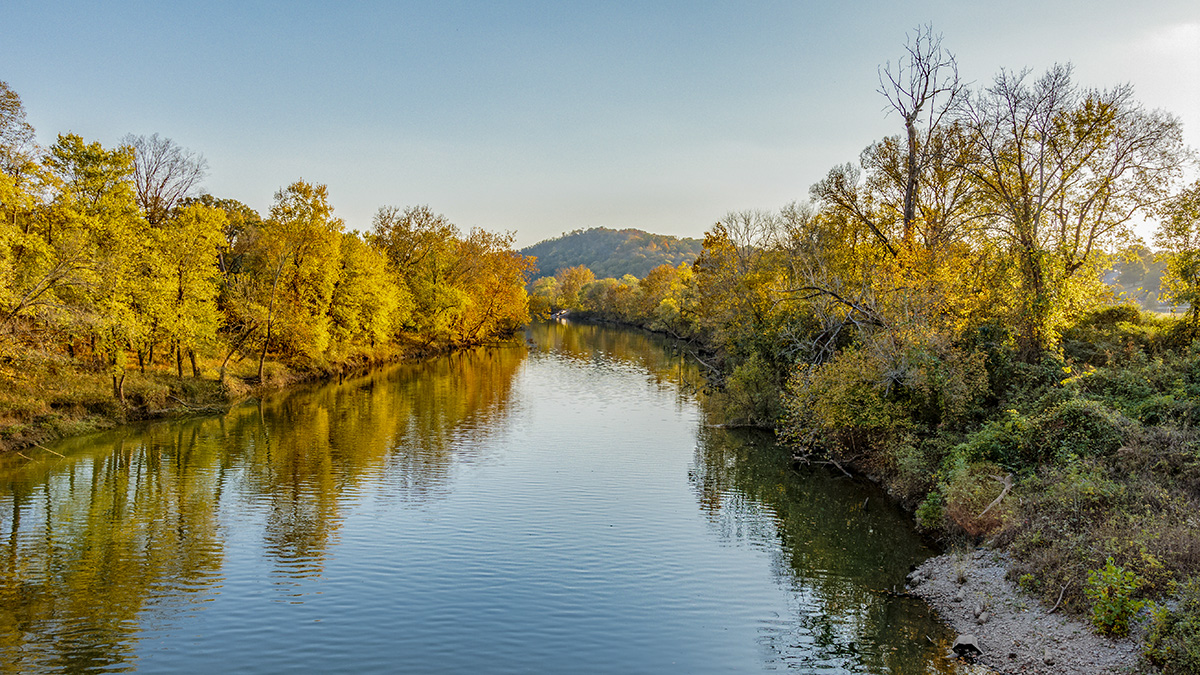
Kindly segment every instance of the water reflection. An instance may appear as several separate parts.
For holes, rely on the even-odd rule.
[[[199,666],[194,659],[232,650],[231,629],[255,633],[239,665],[268,672],[288,669],[283,653],[300,669],[384,670],[529,671],[532,663],[572,663],[579,672],[632,671],[719,669],[712,656],[728,649],[706,632],[718,620],[757,636],[757,661],[767,669],[861,672],[942,672],[945,635],[923,606],[891,593],[912,563],[929,554],[885,497],[867,487],[817,472],[797,474],[769,436],[703,426],[701,373],[676,345],[652,335],[599,326],[554,323],[532,326],[522,342],[480,349],[239,406],[223,416],[152,424],[64,441],[34,462],[0,457],[0,672],[88,672]],[[768,560],[769,573],[729,568],[729,551],[745,548]],[[661,597],[665,622],[626,638],[630,626],[649,622],[644,598]],[[542,409],[588,421],[595,438],[579,438]],[[463,630],[492,649],[463,650],[453,637]],[[306,627],[325,618],[344,627],[311,634]],[[585,634],[564,632],[578,622]]]
[[[946,657],[950,635],[931,615],[925,603],[901,594],[907,569],[932,553],[913,534],[907,517],[875,487],[818,469],[792,470],[789,454],[767,433],[706,427],[701,435],[691,479],[700,506],[721,539],[758,547],[771,554],[776,581],[795,593],[794,615],[763,630],[763,639],[777,663],[801,669],[837,667],[856,672],[954,672]]]
[[[586,365],[618,364],[644,372],[649,382],[678,393],[685,400],[693,401],[693,396],[704,384],[701,373],[695,362],[687,357],[687,348],[680,343],[655,334],[612,327],[598,324],[553,321],[530,326],[527,330],[527,338],[534,353],[562,355],[578,363]]]
[[[335,543],[344,505],[362,491],[364,477],[387,472],[391,500],[415,504],[444,492],[455,463],[472,461],[492,429],[500,428],[524,349],[512,345],[464,352],[426,364],[406,365],[334,386],[317,387],[238,407],[221,417],[152,424],[62,441],[40,462],[4,458],[0,482],[0,673],[51,670],[76,672],[133,670],[136,640],[147,617],[159,622],[186,603],[207,599],[221,585],[224,544],[219,515],[226,493],[233,494],[232,512],[263,512],[262,551],[276,563],[271,576],[284,586],[321,574],[330,546]],[[285,599],[302,595],[284,590]]]
[[[223,557],[213,497],[221,485],[216,473],[202,468],[217,463],[213,449],[196,446],[196,425],[182,425],[177,428],[157,427],[132,440],[121,434],[64,443],[57,447],[72,458],[29,465],[1,484],[0,561],[0,639],[4,672],[25,672],[42,668],[72,672],[124,669],[132,659],[133,636],[139,632],[139,615],[156,599],[170,596],[186,602],[198,592],[219,582]],[[87,454],[76,455],[80,445],[88,445]]]

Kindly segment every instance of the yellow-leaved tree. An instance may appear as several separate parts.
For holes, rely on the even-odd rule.
[[[328,310],[339,274],[342,221],[334,217],[326,186],[312,184],[300,180],[276,193],[269,217],[260,228],[248,254],[247,266],[254,279],[251,293],[252,311],[261,329],[258,376],[261,381],[267,352],[273,350],[283,355],[314,360],[323,355],[330,338]]]

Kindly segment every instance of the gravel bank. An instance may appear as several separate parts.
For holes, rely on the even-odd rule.
[[[1003,554],[992,551],[979,550],[968,554],[946,554],[929,559],[910,575],[909,591],[927,601],[958,633],[974,635],[983,654],[976,661],[1005,674],[1041,674],[1092,675],[1103,673],[1125,673],[1133,670],[1139,659],[1139,652],[1133,641],[1109,639],[1095,635],[1088,626],[1057,613],[1052,614],[1035,599],[1023,593],[1005,577],[1006,561]]]

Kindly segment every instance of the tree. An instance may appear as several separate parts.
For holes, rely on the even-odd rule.
[[[557,307],[559,294],[558,281],[552,276],[543,276],[532,282],[529,292],[529,311],[532,316],[542,319],[548,318]]]
[[[446,243],[458,237],[458,228],[443,215],[434,213],[425,205],[401,209],[394,206],[381,207],[374,217],[370,241],[386,251],[397,273],[407,279],[412,277],[417,270],[427,263],[437,267],[435,259],[445,249]]]
[[[177,205],[198,187],[207,172],[207,162],[202,156],[181,147],[169,138],[162,138],[156,133],[149,136],[125,135],[120,143],[133,149],[134,167],[133,176],[138,203],[150,224],[156,226],[166,220]]]
[[[2,321],[7,327],[19,316],[34,314],[55,314],[93,335],[123,327],[119,332],[126,333],[131,321],[129,302],[129,268],[131,251],[138,232],[137,211],[130,179],[132,156],[124,149],[106,150],[98,143],[87,144],[76,134],[61,135],[44,160],[46,181],[55,187],[51,200],[23,218],[20,226],[8,232],[11,260],[10,295]]]
[[[354,232],[344,235],[341,244],[341,270],[330,303],[331,330],[334,344],[345,350],[356,344],[382,345],[392,339],[412,312],[413,300],[406,286],[397,283],[397,279],[391,272],[385,251],[371,245]]]
[[[218,250],[222,247],[226,216],[222,210],[197,204],[193,204],[177,210],[162,226],[157,233],[157,249],[161,274],[156,276],[166,296],[165,310],[157,323],[175,346],[177,375],[183,376],[182,358],[185,351],[190,358],[194,377],[200,377],[195,358],[195,349],[202,344],[210,342],[215,338],[220,318],[216,300],[219,287]]]
[[[455,265],[449,277],[450,284],[461,293],[462,300],[452,325],[454,340],[461,344],[475,344],[489,338],[512,333],[518,327],[529,321],[528,298],[525,286],[534,267],[533,260],[512,250],[513,234],[501,235],[474,228],[465,239],[458,242]]]
[[[1106,246],[1127,233],[1130,221],[1167,197],[1186,158],[1178,119],[1162,111],[1147,111],[1133,99],[1132,87],[1124,85],[1108,90],[1081,90],[1072,83],[1070,65],[1056,65],[1032,83],[1027,72],[1002,72],[989,87],[973,97],[964,97],[956,115],[972,146],[971,159],[963,167],[978,194],[980,214],[991,234],[1004,242],[1014,256],[1017,275],[1016,323],[1023,352],[1028,358],[1057,345],[1059,329],[1098,284],[1098,274],[1091,274]]]
[[[1156,233],[1156,243],[1165,250],[1162,256],[1168,264],[1163,279],[1164,296],[1177,303],[1189,304],[1188,317],[1193,336],[1200,327],[1200,179],[1159,208],[1160,225]]]
[[[322,353],[329,343],[328,310],[340,265],[340,240],[343,222],[333,216],[326,186],[310,184],[301,180],[277,192],[267,221],[263,224],[250,255],[253,259],[252,273],[256,278],[251,291],[257,306],[257,323],[263,327],[257,377],[261,380],[267,352],[274,346],[292,354],[304,355],[311,358]]]
[[[236,199],[214,197],[210,194],[206,193],[196,197],[187,197],[179,201],[177,208],[182,208],[195,204],[222,210],[225,214],[223,244],[219,253],[218,263],[223,275],[234,273],[238,270],[246,248],[242,237],[249,232],[255,232],[262,226],[262,218],[258,212]]]
[[[595,281],[595,276],[589,268],[578,265],[556,271],[555,277],[558,282],[558,288],[559,306],[568,309],[581,309],[581,299],[580,292],[586,284]]]
[[[911,243],[918,214],[918,190],[922,175],[929,170],[937,148],[933,140],[944,118],[952,111],[963,91],[954,56],[941,47],[942,36],[933,34],[932,25],[916,28],[906,44],[906,55],[893,66],[890,62],[880,69],[880,92],[904,121],[906,146],[903,175],[902,237],[906,244]]]
[[[0,311],[4,311],[4,326],[21,310],[18,289],[20,272],[14,260],[28,244],[25,239],[38,208],[42,205],[41,194],[48,176],[38,161],[33,128],[25,120],[26,115],[19,96],[0,80]]]
[[[0,81],[0,173],[14,179],[33,168],[35,164],[36,147],[33,127],[26,120],[26,113],[19,96],[7,83]],[[7,201],[4,197],[0,195],[0,200]]]
[[[840,211],[850,225],[864,227],[893,258],[901,255],[901,251],[919,246],[931,252],[955,240],[970,219],[970,189],[959,167],[968,148],[954,120],[957,103],[965,94],[953,55],[941,47],[941,39],[927,24],[910,35],[904,58],[880,67],[880,92],[887,100],[890,108],[901,116],[905,129],[903,136],[888,137],[865,148],[860,155],[858,166],[847,164],[834,167],[824,179],[813,186],[810,194],[827,208]]]
[[[449,277],[456,262],[456,244],[459,233],[458,228],[443,215],[434,213],[427,205],[401,209],[393,206],[381,207],[375,216],[369,241],[386,252],[393,272],[401,283],[408,289],[414,304],[408,327],[424,335],[430,344],[450,339],[455,314],[462,301],[460,294],[452,287]]]

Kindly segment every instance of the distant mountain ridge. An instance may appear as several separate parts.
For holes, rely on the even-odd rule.
[[[560,269],[581,265],[587,266],[599,278],[611,277],[619,278],[627,274],[643,279],[652,269],[663,264],[677,266],[681,263],[694,261],[702,249],[702,240],[654,234],[632,228],[618,230],[602,227],[584,230],[575,230],[556,238],[545,240],[521,250],[522,255],[535,256],[539,276],[550,276]]]

